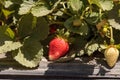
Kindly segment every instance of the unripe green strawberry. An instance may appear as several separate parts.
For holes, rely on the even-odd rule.
[[[77,27],[80,26],[81,26],[82,22],[80,19],[75,19],[73,22],[73,26]]]
[[[103,33],[107,33],[108,30],[105,26],[103,29]]]
[[[69,49],[69,45],[67,41],[65,39],[58,37],[54,38],[54,39],[50,41],[49,46],[49,60],[56,60],[65,55]]]
[[[113,46],[108,47],[105,51],[104,54],[104,55],[106,59],[107,63],[110,67],[113,67],[116,63],[119,56],[119,53],[118,49]]]

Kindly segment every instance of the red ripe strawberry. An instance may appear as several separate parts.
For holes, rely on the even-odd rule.
[[[69,49],[69,45],[67,41],[65,39],[58,37],[54,38],[54,39],[50,41],[49,46],[49,60],[56,60],[65,55]]]

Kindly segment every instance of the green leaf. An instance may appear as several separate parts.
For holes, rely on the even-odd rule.
[[[100,0],[100,4],[102,8],[104,11],[107,10],[111,10],[113,7],[113,0]]]
[[[49,32],[49,27],[47,22],[43,17],[39,17],[37,20],[36,26],[33,30],[30,36],[30,37],[35,39],[38,40],[42,40],[46,38],[48,36]]]
[[[8,26],[0,26],[0,45],[1,47],[4,43],[4,41],[11,41],[13,39],[9,38],[11,37],[6,34],[6,32],[7,28],[8,30]]]
[[[120,28],[118,29],[114,29],[113,27],[113,33],[115,44],[120,44]],[[119,25],[119,27],[120,27],[120,26]]]
[[[120,21],[119,12],[118,12],[120,8],[119,4],[118,6],[115,6],[110,12],[109,10],[107,17],[108,15],[108,21],[111,26],[116,29],[120,30]]]
[[[49,8],[45,6],[36,6],[32,8],[31,11],[31,12],[34,16],[39,17],[44,16],[52,12],[50,11],[52,10],[47,9]]]
[[[74,39],[72,43],[72,48],[76,53],[77,56],[81,56],[85,54],[85,47],[88,42],[83,36],[78,36],[74,37]]]
[[[89,4],[94,4],[98,6],[99,8],[100,6],[99,0],[88,0]]]
[[[4,13],[5,18],[9,18],[7,17],[11,14],[15,12],[14,11],[10,11],[5,9],[2,9],[3,15]]]
[[[20,4],[24,1],[29,1],[27,0],[9,0],[15,4]]]
[[[59,0],[55,3],[54,4],[51,9],[50,7],[45,1],[41,1],[37,3],[37,5],[32,7],[31,10],[31,12],[34,16],[39,17],[44,16],[53,12],[53,11],[57,6],[60,2],[62,0]],[[39,5],[38,6],[38,4],[39,4]]]
[[[1,35],[5,35],[10,38],[13,39],[15,37],[15,33],[11,30],[11,27],[10,29],[8,25],[3,25],[5,26],[0,26],[0,29]]]
[[[4,0],[0,0],[0,4],[4,4]]]
[[[98,43],[93,43],[89,45],[88,45],[86,49],[86,52],[89,56],[94,53],[92,52],[96,52],[94,51],[98,50],[99,46]]]
[[[89,0],[87,1],[91,4],[95,4],[96,5],[105,11],[106,10],[111,10],[113,7],[113,0]]]
[[[73,21],[77,18],[74,17],[70,17],[72,18],[67,19],[64,24],[64,25],[69,31],[82,35],[87,35],[89,30],[88,26],[86,22],[82,21],[80,22],[82,22],[81,25],[82,26],[77,27],[73,26]]]
[[[37,17],[32,16],[32,14],[30,14],[23,16],[23,17],[19,23],[18,31],[19,35],[19,37],[26,38],[24,37],[30,36],[30,37],[35,39],[38,40],[42,40],[46,38],[48,36],[49,32],[49,27],[47,21],[42,17],[37,18]]]
[[[106,45],[104,45],[104,41],[105,39],[99,35],[97,36],[99,37],[94,38],[89,42],[87,43],[85,47],[85,51],[89,56],[93,54],[96,50],[101,51],[103,50]]]
[[[39,44],[41,43],[37,41],[30,38],[27,38],[24,43],[22,47],[20,48],[19,49],[19,50],[14,51],[13,55],[15,60],[19,62],[21,65],[31,68],[38,66],[39,63],[43,54],[43,49],[41,44]]]
[[[15,33],[10,29],[12,28],[7,28],[6,32],[4,33],[7,35],[12,39],[14,39],[15,35]]]
[[[110,24],[110,26],[111,24],[113,28],[120,30],[120,23],[118,22],[114,19],[110,19],[108,20]]]
[[[20,6],[18,14],[21,15],[29,13],[32,7],[35,6],[35,2],[32,0],[24,0],[22,4]]]
[[[118,11],[118,17],[120,17],[120,8]]]
[[[21,47],[23,45],[19,42],[7,41],[6,40],[2,46],[0,46],[0,53],[5,53],[10,51],[15,50]]]
[[[9,0],[8,2],[8,0],[6,1],[5,2],[5,6],[4,4],[5,8],[11,7],[10,6],[14,3]]]
[[[91,12],[91,13],[86,15],[86,19],[87,23],[92,24],[92,25],[95,24],[95,26],[99,19],[99,14],[96,12]]]
[[[4,26],[0,26],[0,32],[1,34],[5,34],[6,31],[8,27],[7,25],[2,25]]]
[[[32,14],[26,14],[28,15],[24,15],[19,22],[18,33],[19,37],[26,37],[27,36],[32,32],[33,28],[32,25],[33,27],[33,20],[34,16],[33,18]]]
[[[69,0],[68,3],[68,4],[71,8],[73,12],[78,12],[82,9],[83,5],[82,1],[78,0]]]
[[[8,39],[8,41],[12,39],[5,34],[0,32],[0,46],[4,44],[4,41],[7,41]]]

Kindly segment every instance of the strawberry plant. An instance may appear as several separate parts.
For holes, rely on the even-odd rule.
[[[120,22],[119,24],[120,18],[120,9],[119,11],[120,4],[119,0],[0,0],[0,54],[7,54],[11,55],[13,59],[22,65],[26,67],[32,68],[38,66],[40,61],[43,58],[41,57],[45,57],[49,60],[58,61],[64,62],[62,61],[67,61],[73,59],[77,57],[82,57],[86,54],[89,56],[93,55],[94,52],[97,51],[101,52],[104,54],[106,61],[110,67],[113,67],[117,61],[119,55],[120,43],[119,39],[120,39],[119,35],[120,31]],[[113,60],[108,56],[112,56],[116,57]],[[113,63],[109,62],[113,61]]]

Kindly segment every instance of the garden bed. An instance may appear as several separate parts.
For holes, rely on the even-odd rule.
[[[95,57],[89,57],[85,56],[80,58],[74,58],[76,59],[68,62],[60,63],[62,62],[55,62],[47,61],[47,59],[43,58],[40,62],[38,67],[30,69],[22,66],[13,60],[9,58],[5,58],[1,59],[0,66],[0,78],[3,79],[26,79],[24,80],[29,79],[27,80],[34,79],[32,80],[39,79],[47,80],[62,79],[66,79],[71,80],[78,79],[114,79],[112,80],[120,78],[120,62],[119,60],[113,68],[110,68],[106,63],[104,59],[105,58]]]

